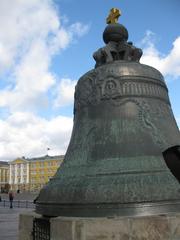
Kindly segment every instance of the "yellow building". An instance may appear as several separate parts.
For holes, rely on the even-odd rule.
[[[9,167],[8,162],[0,161],[0,192],[8,192],[9,188]]]
[[[52,178],[63,161],[64,157],[63,155],[57,156],[50,156],[46,155],[48,156],[38,158],[34,158],[29,160],[30,166],[30,191],[38,191],[48,182],[50,178]]]
[[[45,155],[47,156],[42,157],[27,159],[23,157],[24,158],[19,158],[14,160],[14,161],[9,162],[10,168],[9,178],[9,182],[13,191],[18,191],[16,190],[25,191],[39,191],[49,180],[49,179],[53,177],[61,163],[62,163],[64,157],[63,155],[57,156],[51,156]]]

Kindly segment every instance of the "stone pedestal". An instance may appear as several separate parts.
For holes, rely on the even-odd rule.
[[[53,240],[147,240],[180,240],[180,213],[176,214],[162,215],[151,216],[135,217],[125,217],[103,218],[80,218],[62,217],[50,218],[50,239]],[[22,214],[20,215],[19,228],[19,240],[32,240],[33,222],[33,218],[41,218],[41,216],[32,212],[33,213]]]

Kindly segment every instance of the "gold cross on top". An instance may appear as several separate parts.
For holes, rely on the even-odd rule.
[[[110,11],[110,12],[107,18],[106,19],[106,23],[109,24],[113,23],[117,23],[118,21],[119,16],[121,16],[121,11],[120,10],[116,8],[112,8]]]

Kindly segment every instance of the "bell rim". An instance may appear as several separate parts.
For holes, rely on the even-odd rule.
[[[120,217],[147,216],[160,215],[171,214],[175,213],[180,212],[180,199],[178,200],[161,201],[153,202],[132,203],[114,204],[96,204],[98,203],[92,204],[65,204],[38,202],[36,204],[36,213],[40,214],[44,216],[53,217],[82,217],[90,218],[103,217]]]

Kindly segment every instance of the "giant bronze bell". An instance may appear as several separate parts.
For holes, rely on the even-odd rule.
[[[88,72],[79,79],[75,89],[74,112],[74,124],[70,143],[63,163],[52,180],[41,190],[36,202],[36,212],[48,216],[69,216],[92,217],[110,216],[160,214],[171,212],[180,211],[180,186],[178,180],[180,180],[180,133],[174,118],[168,95],[168,90],[163,77],[159,71],[152,67],[138,63],[143,51],[134,46],[131,42],[127,42],[128,32],[126,28],[117,22],[117,18],[120,14],[117,9],[112,9],[110,15],[107,20],[108,24],[103,34],[103,38],[106,46],[95,52],[93,56],[96,61],[95,69]]]

